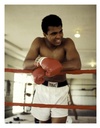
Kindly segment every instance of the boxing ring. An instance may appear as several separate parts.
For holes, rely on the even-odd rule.
[[[35,107],[50,108],[60,108],[67,109],[65,108],[70,109],[68,108],[73,109],[83,109],[96,110],[96,106],[90,106],[86,105],[88,106],[82,105],[58,105],[48,104],[50,105],[46,104],[33,104],[23,103],[19,103],[5,102],[5,106],[24,106]],[[92,74],[90,73],[95,74],[96,74],[96,70],[77,70],[73,71],[68,71],[61,74]],[[14,69],[5,68],[5,72],[16,73],[32,73],[32,70],[28,70]]]
[[[75,109],[90,110],[96,110],[96,105],[73,105],[75,104],[67,105],[61,105],[47,104],[38,104],[34,103],[36,104],[30,103],[17,103],[9,102],[5,102],[5,106],[21,106],[34,107],[49,108],[60,108],[67,109],[71,109],[75,110]],[[74,75],[87,74],[96,74],[96,70],[94,69],[92,70],[81,70],[67,71],[60,74],[70,74]],[[5,68],[5,72],[14,73],[32,73],[32,70],[27,70],[17,69]]]

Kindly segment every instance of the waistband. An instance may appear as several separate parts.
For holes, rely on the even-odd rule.
[[[45,81],[46,82],[42,83],[44,86],[55,87],[62,87],[68,85],[68,82],[66,81],[61,82],[57,82]]]

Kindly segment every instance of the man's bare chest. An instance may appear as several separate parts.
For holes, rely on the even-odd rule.
[[[65,57],[65,52],[63,48],[50,49],[50,48],[45,47],[41,47],[40,50],[40,55],[43,56],[52,58],[56,59],[60,61],[63,61]]]

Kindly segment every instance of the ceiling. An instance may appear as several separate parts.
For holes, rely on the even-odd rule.
[[[5,5],[5,53],[15,58],[23,61],[30,47],[33,40],[37,37],[42,37],[43,35],[41,28],[41,21],[46,15],[53,14],[60,16],[63,22],[63,27],[64,37],[70,37],[75,43],[77,49],[80,55],[80,56],[82,63],[82,69],[95,69],[96,67],[96,5]],[[77,30],[79,31],[81,35],[80,38],[75,38],[74,35]]]

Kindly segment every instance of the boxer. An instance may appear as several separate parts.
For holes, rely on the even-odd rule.
[[[63,75],[59,74],[65,72],[63,71],[73,70],[77,70],[81,69],[81,62],[79,54],[72,39],[70,38],[64,38],[63,35],[63,27],[61,18],[58,16],[53,14],[47,15],[49,16],[44,17],[41,23],[41,27],[43,32],[43,37],[38,37],[34,39],[28,52],[25,59],[23,65],[25,70],[26,69],[33,70],[33,73],[32,73],[34,81],[37,84],[35,93],[33,103],[48,104],[55,104],[66,105],[68,104],[68,100],[67,98],[69,89],[67,80],[66,75],[66,74]],[[49,120],[53,123],[65,123],[67,119],[68,115],[68,109],[52,108],[46,108],[32,107],[32,114],[35,118],[39,120],[40,123],[45,123]]]

